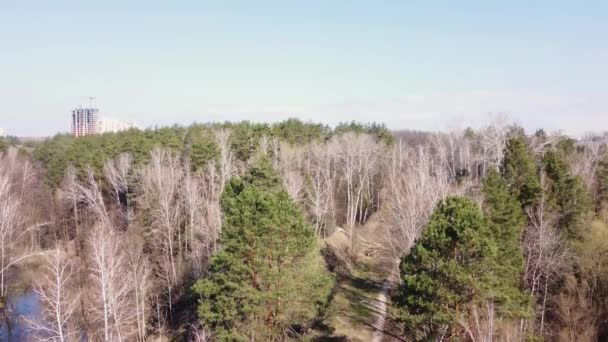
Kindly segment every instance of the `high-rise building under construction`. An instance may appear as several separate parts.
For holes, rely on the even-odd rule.
[[[95,108],[88,108],[78,107],[72,111],[72,135],[77,136],[83,136],[97,134],[98,130],[99,110]]]

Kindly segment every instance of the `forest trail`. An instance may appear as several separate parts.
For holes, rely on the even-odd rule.
[[[398,261],[394,261],[396,266],[392,267],[392,271],[387,277],[384,282],[381,293],[378,295],[377,302],[379,312],[377,316],[376,322],[374,325],[375,329],[372,342],[382,342],[387,335],[384,329],[391,330],[387,326],[389,321],[388,317],[389,313],[389,293],[391,289],[395,287],[399,278],[398,275]]]
[[[376,342],[400,340],[392,336],[396,326],[390,311],[390,294],[398,277],[396,276],[397,264],[395,260],[374,255],[374,256],[359,255],[354,263],[346,261],[346,254],[339,251],[345,251],[336,247],[344,245],[340,241],[343,237],[333,236],[329,244],[335,254],[331,256],[331,264],[336,267],[337,280],[332,299],[328,307],[325,320],[323,322],[323,332],[316,341],[331,341]]]
[[[325,323],[328,329],[324,338],[318,341],[330,341],[377,342],[399,340],[393,333],[396,327],[394,318],[390,311],[390,293],[395,284],[393,274],[387,273],[383,267],[374,263],[370,259],[357,263],[350,276],[339,279],[336,285],[334,296],[329,306]]]
[[[384,283],[382,290],[377,299],[378,303],[378,307],[379,313],[375,325],[376,330],[374,333],[372,342],[382,342],[385,334],[383,333],[388,312],[387,308],[388,294],[391,284],[387,278]]]

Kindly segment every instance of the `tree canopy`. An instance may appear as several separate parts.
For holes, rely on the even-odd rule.
[[[521,220],[513,207],[515,203],[505,192],[506,188],[494,175],[485,188],[492,198],[485,204],[491,219],[486,219],[477,205],[469,199],[458,197],[450,197],[440,203],[435,210],[427,227],[408,255],[403,256],[400,266],[402,283],[395,300],[400,309],[400,318],[407,326],[406,333],[412,340],[428,340],[441,336],[448,337],[457,335],[459,317],[464,314],[469,306],[491,302],[497,304],[504,315],[520,314],[528,299],[519,291],[517,282],[510,278],[520,272],[522,265],[521,252],[515,251],[517,244],[513,245]],[[509,251],[520,255],[502,259]],[[504,271],[510,272],[505,278]],[[513,307],[519,309],[515,313]],[[508,265],[514,261],[515,265]]]
[[[509,188],[523,206],[533,205],[536,201],[540,193],[540,183],[535,162],[534,154],[528,145],[524,135],[517,134],[508,141],[505,151],[504,161],[502,167],[502,172]]]
[[[328,297],[332,284],[332,278],[325,269],[312,228],[304,222],[303,215],[282,187],[278,178],[273,172],[268,161],[264,159],[258,165],[252,168],[244,177],[232,179],[226,188],[222,198],[222,207],[224,219],[220,241],[222,248],[212,259],[208,277],[198,281],[193,290],[200,296],[198,313],[204,324],[217,330],[221,340],[280,340],[290,326],[305,325],[316,316]]]
[[[548,151],[543,158],[543,162],[546,174],[550,181],[549,192],[549,197],[552,205],[557,209],[558,215],[558,227],[566,233],[566,237],[577,240],[581,238],[580,224],[582,219],[589,209],[591,203],[585,186],[580,177],[573,175],[567,162],[565,153],[559,151]]]
[[[488,221],[491,237],[497,246],[493,266],[495,274],[491,286],[494,287],[495,300],[499,305],[501,313],[508,316],[521,316],[527,314],[529,297],[523,293],[520,288],[522,275],[524,270],[524,257],[520,243],[526,222],[520,204],[514,196],[510,193],[506,183],[499,173],[491,170],[484,181],[483,188],[483,212]]]
[[[76,138],[65,134],[59,134],[38,145],[33,156],[45,166],[47,181],[53,187],[57,187],[69,165],[82,172],[89,166],[100,172],[106,160],[116,157],[119,153],[130,153],[136,165],[144,164],[148,159],[150,151],[155,147],[163,147],[182,154],[184,158],[189,157],[193,171],[199,169],[218,156],[218,149],[213,130],[222,128],[231,130],[230,146],[237,160],[245,163],[259,151],[261,137],[275,138],[293,145],[301,145],[316,141],[326,141],[333,135],[347,132],[368,133],[388,142],[392,141],[392,135],[384,125],[353,122],[346,124],[341,124],[333,130],[326,125],[293,119],[270,124],[245,121],[234,123],[228,122],[222,123],[194,124],[188,127],[178,126],[150,128],[145,130],[133,129],[121,132],[81,137]],[[0,151],[7,145],[8,140],[0,139]]]

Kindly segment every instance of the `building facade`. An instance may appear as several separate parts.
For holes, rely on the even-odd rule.
[[[72,110],[72,125],[71,129],[72,135],[79,137],[98,133],[99,117],[99,110],[95,108],[90,108],[80,107]]]
[[[97,132],[100,134],[112,132],[118,132],[126,130],[137,127],[133,124],[128,122],[105,117],[100,117],[98,121]]]
[[[138,128],[134,124],[126,122],[105,117],[99,117],[99,109],[93,108],[78,107],[72,111],[72,120],[71,131],[72,135],[77,137],[90,135],[124,131],[133,128]]]

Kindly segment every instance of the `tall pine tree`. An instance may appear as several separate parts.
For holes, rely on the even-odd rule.
[[[521,291],[521,279],[524,269],[524,258],[520,243],[522,237],[525,221],[521,205],[510,192],[505,181],[497,171],[491,171],[484,180],[483,193],[484,197],[483,204],[483,209],[485,216],[488,220],[491,234],[497,247],[493,270],[497,276],[491,278],[495,281],[491,285],[494,289],[495,299],[502,314],[513,317],[520,317],[528,314],[530,297]]]
[[[509,140],[505,150],[505,154],[502,167],[502,173],[510,190],[516,197],[523,207],[535,204],[541,192],[541,187],[538,175],[533,151],[529,147],[523,134],[518,134]]]
[[[586,188],[583,181],[577,176],[573,175],[566,160],[567,157],[561,149],[545,153],[543,160],[544,168],[550,182],[549,191],[549,198],[551,203],[555,208],[558,214],[558,226],[568,239],[579,240],[582,238],[581,224],[585,214],[589,211],[591,202]]]
[[[319,252],[319,246],[311,228],[304,222],[303,215],[286,192],[282,188],[281,183],[273,172],[267,160],[262,160],[259,165],[254,167],[242,178],[233,178],[226,188],[222,200],[224,219],[221,240],[222,250],[212,258],[209,277],[197,281],[193,290],[200,296],[198,313],[200,318],[206,326],[215,330],[220,340],[255,340],[264,341],[281,340],[288,328],[305,325],[313,319],[329,296],[333,279],[326,270]]]
[[[600,211],[608,210],[608,154],[605,154],[600,161],[596,170],[597,190],[597,206]]]
[[[459,321],[470,313],[468,309],[492,303],[500,319],[518,318],[528,315],[530,298],[520,290],[520,280],[523,267],[522,251],[518,248],[523,222],[521,208],[498,173],[492,172],[486,181],[484,192],[486,197],[484,208],[488,216],[484,217],[478,205],[469,199],[457,197],[448,198],[437,206],[426,229],[409,254],[402,257],[400,268],[402,282],[395,299],[400,319],[404,324],[404,332],[410,340],[423,341],[432,340],[441,336],[448,339],[459,339],[462,335]]]
[[[467,198],[451,197],[441,202],[435,210],[427,227],[408,255],[403,256],[400,267],[402,281],[395,302],[400,309],[399,316],[405,327],[405,332],[410,340],[431,340],[445,333],[450,336],[453,332],[454,325],[464,306],[488,294],[487,288],[491,283],[486,280],[491,273],[496,247],[490,236],[488,225],[477,205]]]

